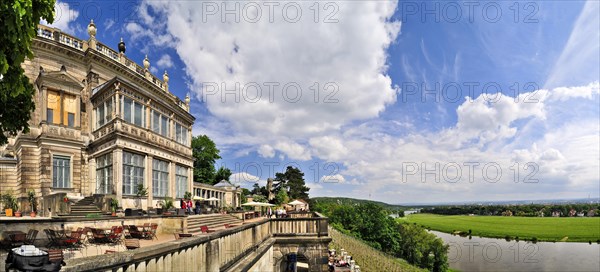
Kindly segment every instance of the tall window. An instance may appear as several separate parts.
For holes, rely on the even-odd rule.
[[[160,134],[166,137],[169,137],[169,126],[168,117],[164,115],[157,111],[153,110],[152,117],[152,130],[156,133]]]
[[[96,161],[96,170],[97,188],[96,192],[99,194],[112,194],[113,188],[112,169],[112,154],[108,152],[108,154],[98,157]]]
[[[187,145],[188,143],[187,137],[188,135],[188,131],[186,127],[178,123],[175,123],[176,135],[176,141],[184,145]]]
[[[185,193],[186,192],[188,187],[187,188],[188,174],[187,167],[185,167],[177,165],[176,168],[176,198],[183,198]]]
[[[131,98],[123,97],[122,105],[123,116],[124,120],[135,125],[144,127],[145,123],[145,107],[142,103],[135,101]]]
[[[70,157],[62,156],[53,156],[53,188],[71,188],[70,175]]]
[[[153,162],[153,196],[160,197],[166,197],[168,194],[169,176],[169,172],[168,168],[169,164],[168,162],[154,159]]]
[[[75,119],[76,107],[78,102],[76,101],[76,97],[72,95],[68,95],[65,94],[63,95],[64,99],[64,106],[63,119],[62,124],[69,127],[74,127],[75,123],[74,121]]]
[[[132,153],[127,152],[123,152],[123,195],[135,195],[137,191],[137,186],[144,183],[144,156]]]
[[[47,93],[47,122],[50,124],[64,125],[70,127],[75,127],[75,121],[77,100],[76,96],[57,92],[48,90]]]
[[[97,123],[96,124],[96,128],[100,128],[103,125],[110,121],[112,117],[112,99],[110,99],[98,105],[96,109],[96,119]]]

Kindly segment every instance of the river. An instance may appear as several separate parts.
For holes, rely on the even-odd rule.
[[[556,242],[539,242],[535,244],[522,241],[512,241],[508,242],[502,239],[472,237],[472,239],[435,231],[429,231],[442,239],[449,247],[448,260],[451,268],[463,271],[585,271],[600,271],[600,244]]]

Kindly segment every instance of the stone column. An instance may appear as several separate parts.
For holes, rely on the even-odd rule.
[[[118,147],[113,151],[113,184],[116,196],[119,201],[121,206],[123,206],[123,152],[122,148]]]
[[[121,104],[120,96],[120,92],[121,91],[117,90],[115,96],[115,101],[114,108],[115,116],[117,117],[121,117],[121,109],[120,102]]]
[[[41,115],[40,114],[42,120],[39,121],[41,122],[43,121],[47,123],[48,118],[47,117],[47,88],[44,86],[43,85],[41,92],[40,103],[42,112]]]
[[[150,98],[146,104],[146,122],[145,127],[150,130],[152,129],[152,124],[151,117],[152,119],[150,107],[151,101],[151,99]]]
[[[96,177],[96,161],[94,157],[93,157],[89,159],[88,168],[89,166],[88,172],[89,170],[89,174],[88,189],[89,193],[93,194],[96,193],[97,182]]]
[[[74,127],[78,127],[81,128],[81,96],[76,96],[76,111],[74,114]]]
[[[145,179],[147,182],[147,190],[148,194],[147,199],[147,209],[152,208],[153,208],[153,156],[151,155],[147,155],[146,158],[146,172]]]
[[[176,171],[176,165],[175,163],[171,161],[169,165],[169,194],[176,200],[177,200],[176,189],[176,179],[175,175]],[[177,203],[179,203],[178,200]]]
[[[193,168],[189,167],[187,168],[188,184],[191,192],[193,192],[194,185],[193,178]]]

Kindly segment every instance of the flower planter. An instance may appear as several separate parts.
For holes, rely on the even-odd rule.
[[[11,209],[5,209],[5,215],[8,217],[12,217],[13,215],[13,210]]]

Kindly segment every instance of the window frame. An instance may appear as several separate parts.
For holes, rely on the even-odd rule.
[[[152,162],[153,163],[152,168],[153,195],[153,197],[169,197],[169,184],[170,172],[169,170],[170,166],[170,162],[168,161],[157,159],[153,159]],[[164,166],[163,170],[160,166]]]
[[[51,158],[52,162],[52,188],[57,189],[72,189],[72,156],[68,155],[52,154]],[[62,161],[63,165],[57,165],[57,161]],[[65,178],[65,173],[66,175],[66,181]],[[66,161],[66,166],[64,163]]]
[[[146,107],[145,103],[139,101],[131,97],[127,96],[121,96],[121,108],[122,116],[123,120],[130,124],[144,128],[146,127]],[[140,118],[140,124],[137,123],[136,118],[136,105],[141,105]],[[126,105],[126,101],[130,101],[131,103],[130,105]],[[126,108],[129,107],[129,109]]]
[[[113,153],[107,153],[96,157],[96,194],[113,194],[113,185],[114,181],[112,173],[113,169]],[[109,161],[111,162],[106,162],[102,165],[100,161],[103,157],[105,161]],[[100,183],[100,174],[98,173],[103,173],[103,179]],[[100,184],[104,184],[103,188],[101,188]]]
[[[176,198],[183,198],[185,194],[185,193],[188,189],[189,176],[188,171],[189,173],[189,169],[187,166],[177,165],[176,164],[175,171],[175,176]],[[181,172],[180,174],[180,170],[184,170]],[[181,182],[184,181],[184,183]]]
[[[141,154],[125,151],[123,151],[123,157],[122,190],[122,194],[132,196],[136,194],[138,184],[144,184],[145,178],[145,164],[146,156]],[[136,158],[139,158],[140,162],[139,165],[135,165]],[[131,155],[130,161],[125,160],[127,155]],[[130,187],[128,192],[127,187]]]

